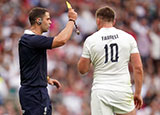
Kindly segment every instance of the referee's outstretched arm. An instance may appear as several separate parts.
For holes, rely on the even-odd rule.
[[[60,47],[61,46],[65,44],[70,38],[73,31],[74,26],[74,22],[77,18],[77,13],[74,11],[75,10],[70,8],[68,14],[69,21],[68,22],[65,28],[56,36],[55,37],[52,43],[52,48]]]

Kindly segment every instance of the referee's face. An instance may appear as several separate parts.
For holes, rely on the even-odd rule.
[[[46,12],[43,18],[41,26],[42,32],[47,32],[51,24],[50,16],[49,12]]]

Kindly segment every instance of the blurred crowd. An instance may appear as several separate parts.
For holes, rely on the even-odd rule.
[[[78,19],[76,22],[79,28],[80,32],[79,36],[74,32],[71,39],[65,46],[48,51],[48,75],[60,81],[62,85],[62,89],[58,92],[54,86],[48,86],[50,96],[52,101],[53,107],[53,115],[90,115],[90,96],[92,81],[93,69],[91,69],[89,73],[83,76],[78,73],[77,68],[77,63],[82,52],[83,43],[86,37],[97,31],[95,19],[95,11],[100,7],[107,5],[111,6],[116,12],[116,27],[121,29],[133,35],[137,42],[143,63],[144,73],[144,79],[143,83],[142,94],[144,102],[143,108],[137,111],[137,115],[160,115],[160,0],[69,0],[75,10],[78,14]],[[20,85],[20,77],[18,57],[18,42],[25,29],[29,28],[28,13],[30,9],[36,6],[44,7],[50,10],[52,24],[50,28],[49,32],[45,33],[46,36],[54,36],[58,34],[64,27],[68,20],[67,14],[67,10],[65,0],[0,0],[0,70],[0,115],[18,115],[22,114],[18,98],[18,92]],[[134,91],[134,80],[132,78],[133,87]],[[132,69],[133,68],[129,67],[131,72],[132,76]]]

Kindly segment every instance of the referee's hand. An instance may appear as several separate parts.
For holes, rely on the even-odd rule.
[[[74,22],[77,18],[77,13],[73,10],[75,9],[69,8],[68,14],[68,18],[74,20]]]
[[[54,85],[58,88],[56,89],[60,89],[62,86],[59,81],[55,79],[50,78],[49,77],[48,82],[50,85]]]
[[[134,98],[134,103],[136,108],[139,109],[141,108],[143,104],[143,100],[141,96],[142,95],[136,95],[135,93]]]

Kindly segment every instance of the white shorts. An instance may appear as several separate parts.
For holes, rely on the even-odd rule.
[[[125,114],[130,112],[135,109],[133,95],[132,93],[120,92],[116,91],[115,93],[115,91],[103,90],[93,90],[91,94],[91,111],[92,115],[114,115],[115,113],[120,114]]]

